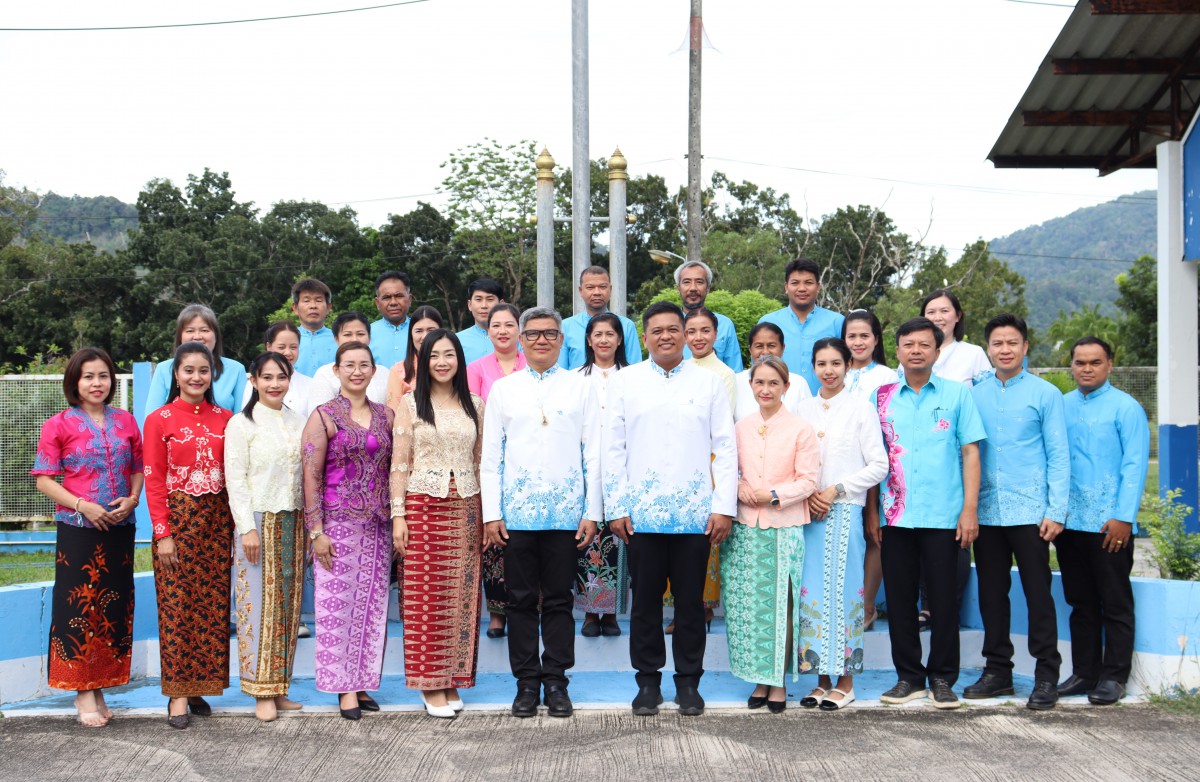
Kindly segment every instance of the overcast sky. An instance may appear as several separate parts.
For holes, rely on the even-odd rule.
[[[561,167],[572,160],[570,0],[427,0],[413,5],[322,17],[246,24],[106,32],[0,32],[0,73],[4,73],[4,122],[0,124],[0,163],[9,183],[62,194],[111,195],[132,203],[145,182],[159,176],[179,183],[206,167],[229,172],[239,197],[264,207],[283,199],[315,199],[331,205],[350,204],[368,225],[413,208],[419,198],[435,203],[447,153],[488,136],[507,143],[529,138],[547,146]],[[902,229],[954,250],[979,237],[989,239],[1130,192],[1156,187],[1153,171],[1128,171],[1099,179],[1094,171],[995,170],[985,157],[1069,14],[1071,8],[1000,0],[842,0],[707,0],[704,25],[715,50],[704,51],[703,132],[704,167],[790,193],[797,210],[816,217],[848,204],[882,205]],[[592,0],[590,12],[591,156],[594,160],[621,146],[632,174],[659,173],[674,187],[686,182],[687,110],[687,0]],[[128,0],[41,0],[5,4],[1,27],[113,26],[203,22],[351,8],[384,0],[208,0],[204,3]]]

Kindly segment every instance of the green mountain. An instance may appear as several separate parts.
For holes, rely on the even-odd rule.
[[[137,226],[137,208],[110,196],[85,197],[77,195],[65,197],[49,191],[44,197],[38,209],[38,217],[34,228],[35,232],[70,243],[90,242],[100,250],[106,252],[113,252],[124,248],[127,243],[127,230]]]
[[[1156,191],[1144,191],[1128,195],[1023,229],[989,243],[989,250],[1025,277],[1030,326],[1039,330],[1047,329],[1062,310],[1070,312],[1085,305],[1100,304],[1102,313],[1115,314],[1116,275],[1127,270],[1138,256],[1156,253]]]

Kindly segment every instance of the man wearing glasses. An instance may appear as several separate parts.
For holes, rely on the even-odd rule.
[[[519,337],[528,366],[494,382],[485,409],[480,472],[485,545],[499,547],[503,551],[510,666],[518,687],[511,713],[519,718],[536,716],[540,702],[544,702],[551,717],[569,717],[573,712],[566,673],[574,664],[573,588],[578,554],[593,542],[601,516],[600,407],[593,386],[584,375],[557,367],[562,341],[562,317],[552,309],[537,306],[523,312],[519,320]],[[539,630],[544,650],[539,658]]]
[[[376,295],[374,302],[382,318],[370,324],[371,347],[377,366],[385,369],[404,360],[406,355],[409,324],[408,314],[412,300],[411,287],[408,275],[400,270],[383,272],[375,282]]]
[[[611,378],[607,394],[604,497],[605,513],[613,533],[627,543],[633,590],[631,617],[630,656],[639,690],[632,704],[634,715],[655,715],[662,700],[660,685],[665,656],[662,596],[669,580],[675,599],[675,627],[673,637],[675,700],[682,716],[702,715],[705,703],[698,690],[706,642],[703,591],[710,549],[727,538],[737,507],[738,470],[733,421],[727,393],[718,375],[684,359],[684,314],[678,305],[662,301],[647,308],[642,317],[649,360],[626,368]]]

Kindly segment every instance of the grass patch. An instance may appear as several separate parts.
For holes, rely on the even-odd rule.
[[[34,552],[0,553],[0,586],[6,586],[43,581],[50,581],[54,579],[54,552],[52,550]],[[150,546],[140,546],[135,551],[135,573],[152,570],[152,559]]]
[[[1200,690],[1185,690],[1177,685],[1174,689],[1157,694],[1150,694],[1148,699],[1152,705],[1165,711],[1178,714],[1200,715]]]

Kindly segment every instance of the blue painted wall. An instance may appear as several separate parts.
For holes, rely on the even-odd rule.
[[[1179,500],[1193,510],[1184,522],[1188,532],[1200,532],[1200,481],[1198,477],[1198,462],[1200,458],[1200,448],[1198,444],[1198,429],[1196,425],[1172,425],[1164,424],[1159,426],[1159,492],[1161,496],[1171,489],[1180,488],[1184,491]]]

